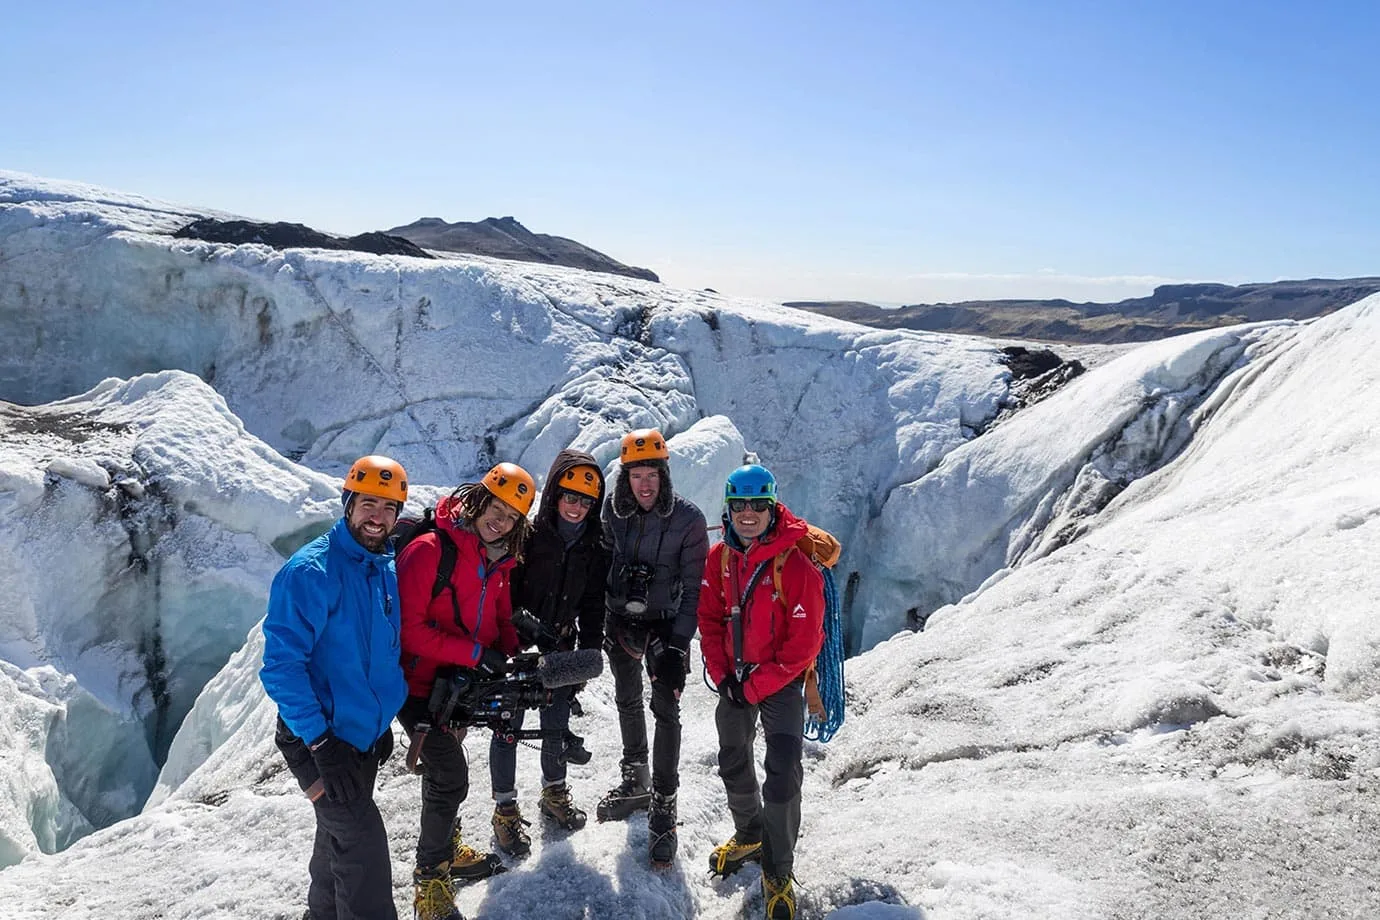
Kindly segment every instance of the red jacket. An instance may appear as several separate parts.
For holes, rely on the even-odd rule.
[[[702,652],[709,677],[717,686],[735,668],[730,612],[738,593],[745,589],[759,564],[766,563],[750,598],[743,604],[742,661],[755,666],[743,686],[746,699],[755,704],[785,687],[812,666],[823,644],[824,595],[822,575],[804,553],[792,548],[807,531],[807,524],[778,503],[776,525],[766,543],[755,541],[743,553],[722,542],[711,547],[706,563],[697,610]],[[781,578],[783,597],[777,596],[773,575],[774,557],[786,552]],[[728,553],[728,579],[723,578],[723,554]]]
[[[402,663],[411,696],[429,697],[438,667],[446,665],[476,666],[485,648],[495,647],[509,656],[518,650],[519,641],[512,620],[509,579],[516,560],[509,555],[491,563],[476,533],[460,528],[453,520],[455,506],[449,497],[438,503],[436,513],[438,527],[444,529],[456,544],[457,556],[450,583],[454,591],[454,607],[450,589],[431,597],[440,561],[440,536],[429,532],[411,540],[396,560],[402,619],[401,633]],[[455,611],[457,606],[463,626],[456,623]]]

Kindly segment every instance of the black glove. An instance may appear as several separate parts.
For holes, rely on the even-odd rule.
[[[718,692],[723,700],[733,706],[741,708],[749,705],[741,682],[735,675],[729,674],[718,684]]]
[[[653,676],[656,681],[677,693],[684,690],[686,678],[689,639],[672,636],[656,659]]]
[[[358,799],[364,792],[358,772],[359,753],[349,744],[329,732],[311,746],[311,752],[321,778],[327,799],[333,803],[344,804]]]
[[[508,669],[508,658],[502,652],[495,648],[485,648],[476,667],[479,671],[488,675],[501,675],[506,673]]]
[[[373,751],[376,756],[378,764],[381,768],[388,761],[392,754],[394,749],[394,737],[391,724],[383,735],[378,739],[373,747]]]

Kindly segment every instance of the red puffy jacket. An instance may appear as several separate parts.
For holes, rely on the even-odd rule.
[[[402,663],[411,696],[429,697],[438,667],[448,665],[475,667],[486,648],[495,647],[508,656],[518,651],[519,639],[513,625],[509,583],[515,560],[509,556],[490,562],[478,536],[454,523],[455,503],[448,497],[437,504],[436,515],[438,528],[444,529],[456,545],[457,555],[449,587],[432,598],[441,552],[438,533],[426,533],[410,541],[396,560],[402,619],[401,635]],[[459,611],[461,623],[457,625],[455,610]]]
[[[824,642],[823,576],[804,553],[794,549],[796,542],[808,532],[804,521],[794,516],[783,504],[776,505],[777,525],[766,543],[755,541],[742,553],[721,542],[711,547],[706,563],[697,610],[702,652],[710,680],[717,685],[734,670],[734,652],[730,613],[738,592],[745,590],[759,564],[766,563],[750,597],[743,603],[742,662],[755,666],[743,686],[746,699],[755,705],[802,675],[814,662]],[[783,597],[777,597],[772,570],[774,557],[786,552],[781,578]],[[723,554],[728,553],[728,579],[724,578]]]

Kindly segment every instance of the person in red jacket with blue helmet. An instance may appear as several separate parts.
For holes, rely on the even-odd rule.
[[[715,714],[720,746],[718,761],[736,833],[710,856],[711,871],[726,876],[750,860],[760,860],[766,915],[769,920],[794,920],[796,899],[793,884],[793,854],[800,823],[804,714],[804,677],[823,645],[824,596],[822,575],[796,544],[807,532],[807,525],[777,501],[776,480],[766,468],[752,463],[733,471],[725,485],[724,540],[709,550],[697,612],[705,670],[721,696]],[[760,789],[751,757],[758,719],[766,739],[765,780]],[[782,557],[778,580],[773,572],[778,556]]]
[[[407,478],[402,466],[385,456],[366,456],[353,463],[342,489],[343,516],[330,531],[299,549],[274,577],[263,627],[264,649],[260,680],[279,711],[275,741],[297,781],[312,800],[318,829],[309,866],[308,917],[312,920],[396,920],[386,828],[372,797],[377,771],[393,751],[391,724],[407,694],[401,666],[398,587],[388,537],[407,496]]]
[[[436,506],[437,529],[409,540],[397,561],[402,611],[402,663],[409,694],[398,716],[425,766],[422,785],[422,809],[414,883],[414,907],[417,920],[459,920],[452,879],[468,881],[489,876],[502,867],[498,856],[480,853],[462,842],[456,814],[469,789],[468,767],[462,745],[465,730],[431,724],[429,700],[439,668],[462,667],[492,674],[502,673],[520,641],[512,620],[510,577],[532,528],[527,518],[536,490],[531,476],[517,464],[499,462],[480,482],[463,484]],[[444,538],[454,543],[456,558],[447,587],[433,596]]]

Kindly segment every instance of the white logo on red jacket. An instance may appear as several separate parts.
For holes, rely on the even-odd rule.
[[[791,614],[792,618],[806,618],[807,615],[805,610],[801,604],[797,603],[793,609]]]

